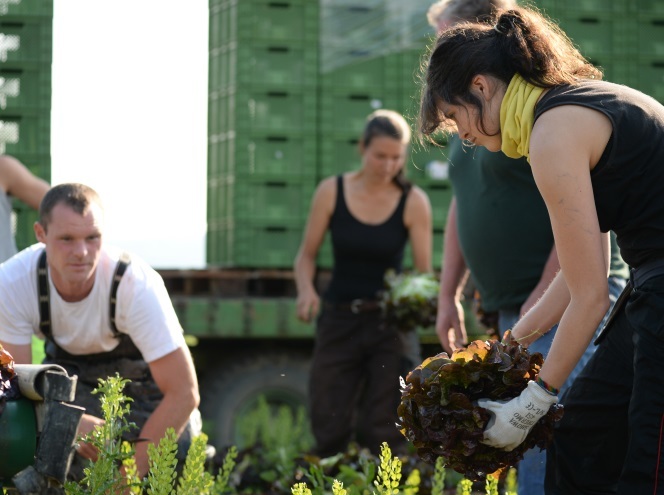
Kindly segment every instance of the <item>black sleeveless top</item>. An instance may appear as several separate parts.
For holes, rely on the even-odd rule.
[[[579,105],[599,111],[610,119],[613,129],[611,137],[601,158],[591,173],[591,179],[601,232],[615,231],[623,259],[632,267],[637,267],[647,261],[664,258],[664,106],[651,97],[628,87],[603,81],[588,80],[576,86],[563,86],[554,88],[547,92],[538,103],[535,110],[535,120],[547,110],[560,105]]]
[[[337,179],[337,194],[335,207],[329,225],[333,249],[334,265],[331,281],[325,295],[326,300],[337,303],[349,302],[355,299],[375,299],[378,291],[384,288],[384,276],[387,269],[401,270],[404,250],[408,237],[408,231],[403,221],[407,192],[403,192],[397,207],[386,222],[376,225],[365,224],[359,221],[348,210],[344,195],[343,176],[339,175]]]

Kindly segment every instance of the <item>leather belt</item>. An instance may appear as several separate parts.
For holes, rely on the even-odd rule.
[[[324,308],[329,310],[344,311],[348,311],[355,314],[366,312],[378,311],[382,309],[380,301],[371,299],[355,299],[349,302],[342,302],[338,303],[334,302],[324,302]]]
[[[647,262],[638,267],[631,270],[631,278],[634,288],[638,289],[642,285],[648,280],[656,276],[664,275],[664,259],[656,259]]]
[[[664,259],[656,259],[651,261],[647,262],[636,268],[631,269],[630,277],[625,288],[618,298],[611,311],[604,326],[600,331],[594,342],[597,346],[605,337],[609,328],[619,312],[630,298],[632,293],[650,279],[657,276],[664,275]]]

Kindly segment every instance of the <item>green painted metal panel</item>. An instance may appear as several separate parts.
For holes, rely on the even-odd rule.
[[[0,20],[13,17],[26,18],[44,17],[49,18],[53,16],[53,0],[0,0]]]

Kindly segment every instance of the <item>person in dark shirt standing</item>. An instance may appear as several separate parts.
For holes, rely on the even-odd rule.
[[[388,110],[378,110],[369,116],[359,146],[363,164],[359,170],[324,179],[315,192],[303,240],[295,261],[298,318],[310,322],[321,310],[321,301],[314,286],[315,260],[328,228],[331,235],[334,259],[332,278],[323,298],[322,311],[317,321],[316,341],[310,373],[310,403],[312,426],[318,454],[325,457],[344,451],[353,438],[378,455],[382,442],[387,442],[394,451],[405,445],[405,440],[396,427],[399,398],[399,376],[404,370],[403,360],[408,348],[419,348],[416,331],[400,335],[398,330],[384,324],[376,294],[383,288],[385,272],[390,268],[400,272],[405,245],[410,240],[415,270],[424,273],[431,271],[432,214],[428,198],[423,191],[406,180],[403,171],[411,136],[410,128],[401,114]],[[365,405],[359,428],[354,416],[361,400]],[[420,362],[411,362],[409,370]],[[353,436],[361,431],[361,439]]]

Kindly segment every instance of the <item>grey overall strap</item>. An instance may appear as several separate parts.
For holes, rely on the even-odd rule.
[[[46,251],[44,250],[40,256],[38,262],[37,276],[38,282],[39,307],[40,319],[40,329],[47,340],[52,340],[52,333],[50,313],[50,300]],[[114,336],[119,339],[120,333],[116,326],[115,317],[117,301],[117,293],[119,285],[126,270],[131,260],[127,253],[122,253],[118,262],[112,279],[109,304],[110,326]]]

